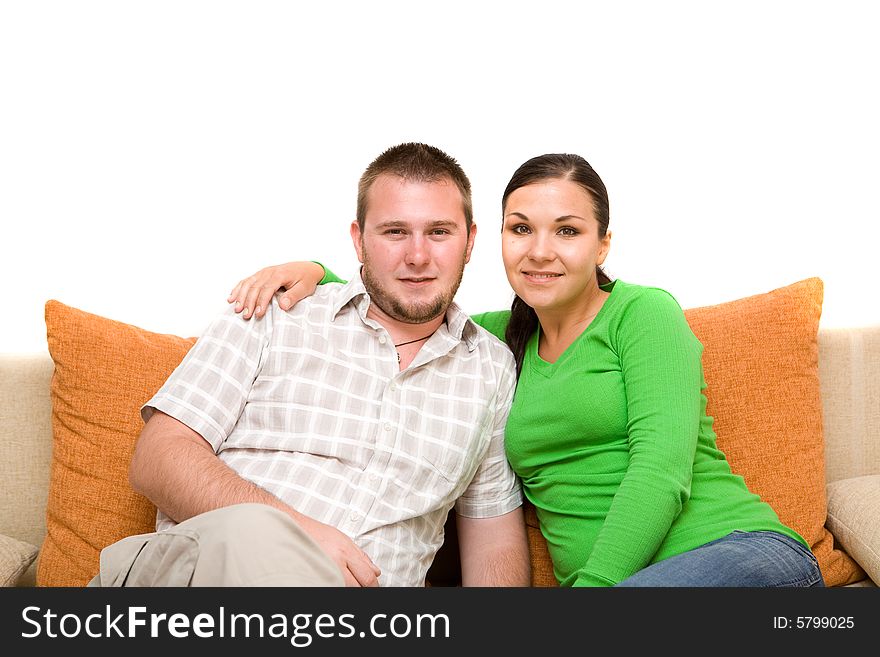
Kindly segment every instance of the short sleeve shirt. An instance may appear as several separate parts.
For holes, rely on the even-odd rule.
[[[198,432],[230,468],[302,513],[334,527],[351,537],[381,567],[383,586],[423,586],[426,573],[443,539],[443,527],[450,507],[465,517],[493,517],[510,512],[521,504],[520,484],[504,456],[504,429],[515,386],[515,370],[511,353],[500,341],[475,324],[453,303],[442,325],[422,347],[410,365],[401,372],[390,334],[367,315],[370,300],[358,275],[346,284],[322,284],[314,295],[285,312],[274,301],[263,318],[244,320],[229,308],[211,324],[156,395],[141,409],[145,421],[157,408]],[[175,525],[161,510],[156,518],[158,531]]]

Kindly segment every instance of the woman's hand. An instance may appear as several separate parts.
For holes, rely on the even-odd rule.
[[[313,262],[296,261],[265,268],[239,282],[232,290],[227,301],[235,304],[234,310],[241,313],[246,320],[254,316],[260,319],[264,314],[275,292],[284,291],[279,298],[279,305],[284,310],[288,310],[300,300],[313,294],[318,284],[324,276],[324,268]]]

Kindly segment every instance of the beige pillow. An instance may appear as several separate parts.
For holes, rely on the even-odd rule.
[[[849,555],[853,557],[875,583],[880,583],[880,475],[869,475],[831,482],[827,487],[827,497],[828,511],[826,526]]]
[[[0,587],[11,587],[16,585],[20,577],[28,568],[37,556],[38,548],[30,544],[4,535],[0,535]]]

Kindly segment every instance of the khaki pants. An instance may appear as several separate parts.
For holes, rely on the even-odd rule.
[[[338,567],[292,519],[281,511],[262,504],[240,504],[197,515],[165,531],[127,537],[105,548],[100,554],[100,573],[87,585],[95,587],[282,586],[344,586],[344,580]]]

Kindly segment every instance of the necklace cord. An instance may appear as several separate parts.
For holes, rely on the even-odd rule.
[[[432,333],[427,336],[420,338],[404,342],[397,344],[394,345],[396,349],[396,347],[402,346],[416,342],[425,340],[429,338],[434,334]]]

